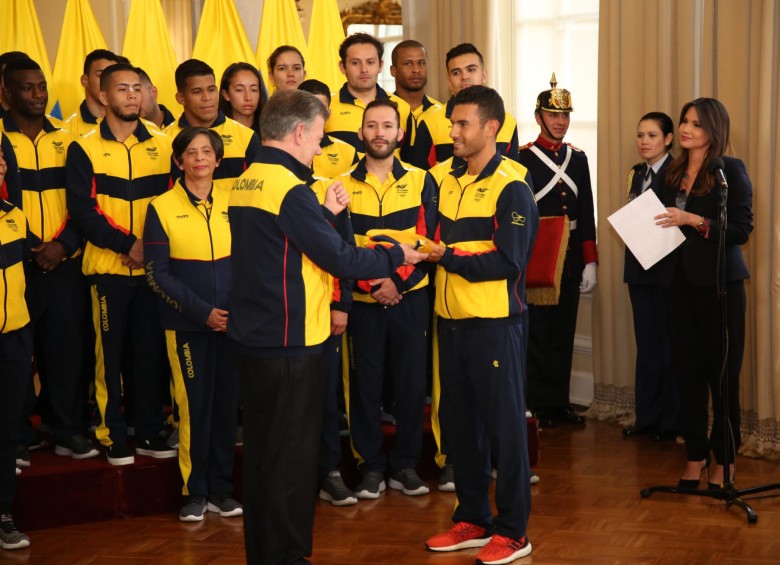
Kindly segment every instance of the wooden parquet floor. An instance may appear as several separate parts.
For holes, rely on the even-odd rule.
[[[659,493],[646,500],[639,496],[640,489],[655,484],[675,484],[684,466],[684,446],[673,443],[656,444],[645,438],[623,440],[618,426],[590,420],[584,429],[565,427],[541,431],[541,458],[537,469],[542,481],[532,488],[533,507],[528,534],[534,547],[533,554],[517,564],[780,564],[780,491],[751,501],[759,516],[757,524],[749,526],[742,510],[714,500]],[[244,563],[242,520],[208,515],[201,524],[183,524],[173,515],[160,515],[33,531],[31,549],[14,552],[0,550],[0,563],[31,563],[37,565],[181,565],[236,565]],[[428,496],[412,498],[393,491],[372,502],[362,501],[355,507],[337,508],[318,502],[312,563],[318,565],[398,564],[403,565],[462,565],[474,563],[475,549],[448,554],[435,554],[424,550],[424,539],[448,527],[455,495],[434,491]],[[780,463],[741,458],[737,460],[737,487],[744,487],[780,481]]]

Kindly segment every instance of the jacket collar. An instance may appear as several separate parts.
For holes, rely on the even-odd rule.
[[[502,163],[503,159],[502,155],[497,150],[495,154],[481,171],[476,180],[477,181],[492,175],[500,165]],[[467,174],[468,169],[466,161],[461,161],[462,165],[458,166],[455,160],[453,160],[453,168],[450,173],[455,177],[459,178]]]
[[[226,122],[226,116],[222,110],[220,109],[217,116],[215,120],[208,128],[211,129],[220,126]],[[182,129],[191,126],[191,125],[186,118],[186,116],[183,112],[178,121],[178,126],[182,128]]]
[[[296,159],[290,154],[283,150],[275,147],[266,146],[262,146],[259,151],[256,162],[280,165],[286,168],[296,176],[303,183],[309,185],[314,182],[310,166],[305,165]]]
[[[350,175],[358,181],[365,182],[368,172],[366,166],[366,159],[367,158],[363,157]],[[395,180],[399,179],[405,175],[407,171],[399,160],[395,157],[393,157],[393,162],[392,173]]]
[[[140,119],[137,122],[137,126],[133,133],[139,142],[142,142],[152,138],[152,135]],[[108,140],[118,141],[109,127],[107,120],[103,119],[100,123],[99,128],[101,137]]]

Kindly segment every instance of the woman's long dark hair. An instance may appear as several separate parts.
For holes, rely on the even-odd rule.
[[[720,157],[731,151],[730,140],[730,121],[728,113],[725,107],[719,100],[712,98],[699,98],[685,104],[682,108],[678,125],[678,130],[688,110],[693,106],[697,111],[700,125],[709,138],[710,144],[705,154],[701,168],[691,189],[690,193],[696,195],[706,194],[714,187],[715,180],[710,168],[712,159]],[[669,186],[680,186],[687,169],[689,160],[688,150],[681,147],[681,154],[667,167],[666,182]]]
[[[229,101],[222,96],[222,91],[228,92],[231,80],[239,71],[248,71],[255,75],[258,79],[259,90],[260,94],[259,103],[252,120],[252,129],[259,133],[259,117],[263,107],[267,101],[267,94],[261,74],[255,66],[245,62],[237,62],[228,66],[225,70],[222,76],[220,86],[219,107],[227,117],[233,118],[233,110]]]

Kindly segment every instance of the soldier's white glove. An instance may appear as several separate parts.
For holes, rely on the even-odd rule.
[[[584,268],[582,275],[582,278],[579,289],[580,293],[588,293],[594,290],[597,285],[597,263],[588,263]]]

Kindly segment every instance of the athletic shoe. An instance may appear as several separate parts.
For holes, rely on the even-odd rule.
[[[485,528],[466,522],[458,522],[448,531],[434,536],[428,539],[426,543],[427,548],[432,551],[444,552],[453,551],[470,548],[478,548],[486,546],[491,538],[486,532]]]
[[[81,435],[76,435],[58,442],[55,446],[55,454],[62,456],[69,456],[77,460],[88,459],[99,455],[99,452],[90,440]]]
[[[538,484],[540,481],[540,477],[535,472],[531,471],[530,476],[530,484],[533,485]]]
[[[399,470],[391,473],[389,480],[389,488],[396,490],[401,490],[405,495],[414,496],[429,494],[429,487],[418,475],[415,469],[409,468]]]
[[[23,443],[18,445],[16,452],[16,466],[22,468],[30,467],[31,463],[30,458],[30,451],[27,445]]]
[[[9,550],[25,548],[30,546],[30,540],[28,536],[18,531],[13,521],[12,515],[3,513],[0,517],[0,548]]]
[[[243,509],[241,504],[230,496],[230,494],[213,494],[208,496],[207,509],[210,512],[217,512],[222,517],[233,517],[243,515]]]
[[[134,457],[132,452],[126,443],[122,442],[123,443],[114,443],[106,448],[106,455],[109,463],[116,466],[129,465],[134,463]]]
[[[383,492],[386,488],[383,472],[379,471],[369,471],[363,475],[362,479],[355,489],[355,494],[358,499],[374,499],[379,498],[381,492]]]
[[[454,467],[450,464],[445,464],[445,465],[438,479],[438,490],[446,492],[454,492],[455,488]]]
[[[136,446],[136,453],[140,455],[144,455],[159,459],[173,458],[178,456],[178,451],[175,449],[170,447],[162,437],[157,437],[153,439],[138,440]]]
[[[178,449],[179,445],[179,431],[176,427],[171,433],[166,440],[166,445],[172,449]]]
[[[179,515],[180,521],[189,522],[202,521],[207,505],[206,497],[202,496],[187,496],[185,499],[185,503],[180,510]]]
[[[496,534],[492,536],[490,542],[477,554],[476,561],[476,565],[500,565],[507,564],[526,556],[530,555],[532,551],[532,547],[526,536],[518,540]]]
[[[321,481],[320,485],[319,498],[323,500],[328,501],[335,506],[346,506],[356,504],[358,500],[354,493],[346,486],[340,473],[337,469],[329,472],[327,477]]]

